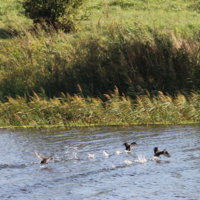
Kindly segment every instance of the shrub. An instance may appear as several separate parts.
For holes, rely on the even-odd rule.
[[[23,7],[25,10],[25,14],[26,16],[31,18],[35,24],[39,23],[44,25],[45,23],[49,29],[52,25],[56,30],[61,29],[66,32],[68,32],[74,29],[76,24],[77,20],[81,19],[80,10],[86,0],[33,0],[25,0],[23,3]]]

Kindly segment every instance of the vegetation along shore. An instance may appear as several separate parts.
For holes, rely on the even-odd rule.
[[[0,127],[48,127],[61,126],[66,127],[77,126],[118,125],[199,123],[199,108],[200,100],[199,96],[200,82],[200,20],[200,5],[199,1],[172,0],[164,1],[158,0],[146,1],[134,0],[84,0],[67,7],[69,15],[58,16],[52,23],[39,18],[35,19],[31,18],[30,8],[31,4],[28,0],[11,1],[7,0],[0,0],[0,114]]]

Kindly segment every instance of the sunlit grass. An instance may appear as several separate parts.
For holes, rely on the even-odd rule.
[[[1,117],[0,124],[1,127],[58,127],[78,127],[83,126],[118,125],[126,126],[135,125],[166,124],[196,123],[200,122],[199,110],[200,100],[200,94],[192,94],[186,98],[183,94],[179,94],[174,98],[161,92],[160,91],[158,96],[153,98],[148,95],[138,96],[136,101],[129,100],[130,98],[123,96],[119,97],[118,89],[116,88],[114,93],[110,95],[105,95],[108,100],[104,102],[97,98],[86,98],[86,99],[79,95],[72,96],[63,94],[63,97],[59,98],[55,98],[48,100],[41,98],[36,94],[35,94],[28,103],[26,98],[19,97],[16,99],[8,98],[8,102],[0,104],[0,113]]]
[[[79,94],[80,92],[78,85],[82,88],[82,95],[85,97],[90,96],[105,99],[104,94],[114,90],[115,85],[119,88],[119,92],[131,97],[135,98],[137,94],[143,94],[146,89],[152,94],[157,94],[158,91],[168,92],[172,95],[176,94],[180,89],[186,92],[199,89],[199,83],[198,79],[199,75],[198,65],[200,57],[198,40],[188,37],[176,36],[170,29],[166,28],[162,30],[149,28],[148,32],[143,26],[138,25],[134,25],[133,29],[128,29],[118,24],[109,25],[106,29],[97,28],[99,34],[87,34],[82,35],[58,33],[53,31],[50,33],[46,33],[39,29],[37,33],[29,31],[23,27],[20,28],[23,34],[15,37],[10,40],[4,40],[0,41],[1,48],[0,51],[0,99],[5,102],[5,97],[11,96],[15,99],[16,95],[22,96],[26,93],[28,100],[34,90],[39,96],[43,96],[45,91],[45,96],[48,98],[56,96],[59,97],[62,92],[72,94]]]
[[[88,0],[85,8],[90,14],[89,19],[80,22],[76,31],[66,34],[62,30],[46,32],[38,26],[36,30],[31,21],[24,16],[22,7],[19,1],[0,0],[0,97],[1,101],[0,110],[0,126],[18,126],[35,127],[58,126],[68,127],[73,126],[120,125],[151,124],[173,124],[199,122],[199,93],[190,94],[191,91],[198,91],[200,83],[199,79],[200,75],[199,66],[200,60],[199,45],[200,15],[196,1],[192,2],[183,0],[174,1],[170,0],[149,0],[145,1],[137,0]],[[163,95],[166,91],[171,95]],[[150,94],[146,95],[147,90]]]
[[[128,28],[132,27],[133,29],[134,24],[140,24],[143,26],[147,26],[161,28],[167,27],[173,30],[178,32],[179,34],[183,34],[186,32],[191,34],[195,34],[195,31],[199,29],[200,25],[199,19],[200,15],[198,11],[198,7],[196,2],[181,0],[176,1],[170,0],[149,0],[145,1],[137,0],[88,0],[82,12],[89,12],[90,16],[88,20],[81,22],[78,29],[78,33],[82,34],[88,31],[91,33],[95,33],[97,31],[93,26],[100,26],[101,28],[105,28],[111,24],[116,23],[120,24],[125,27]],[[6,29],[10,28],[18,30],[19,24],[26,28],[30,27],[32,21],[28,19],[23,15],[24,11],[20,2],[23,2],[23,0],[18,1],[4,0],[0,0],[0,29]]]

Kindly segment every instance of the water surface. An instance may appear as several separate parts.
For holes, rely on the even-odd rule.
[[[49,130],[17,130],[13,132],[10,130],[0,130],[0,199],[96,199],[163,199],[200,199],[200,136],[199,131],[200,125],[163,126],[162,125],[146,127],[147,126],[127,127],[108,127],[77,130],[63,130],[59,129]],[[157,146],[161,149],[166,148],[171,155],[171,158],[163,157],[155,161],[152,160],[153,156],[153,148]],[[54,159],[44,166],[39,164],[40,160],[34,153],[34,150],[45,156],[47,156],[54,152]],[[131,153],[127,153],[122,145],[125,142],[134,142],[138,142],[138,146],[133,148]],[[147,162],[137,162],[139,158],[145,158]],[[90,158],[88,154],[95,154],[95,158]],[[108,157],[104,156],[104,151],[108,153]],[[115,151],[122,151],[118,156]]]

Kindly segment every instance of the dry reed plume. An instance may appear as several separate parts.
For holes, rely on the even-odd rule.
[[[79,126],[118,125],[136,125],[141,124],[145,125],[156,124],[171,124],[192,123],[196,123],[200,121],[199,113],[200,103],[200,95],[193,93],[187,98],[183,95],[179,94],[173,98],[169,95],[164,95],[161,91],[157,97],[150,97],[149,94],[145,95],[137,96],[136,102],[127,97],[119,95],[117,87],[112,95],[105,94],[107,101],[103,102],[98,98],[85,98],[80,95],[76,95],[72,96],[63,94],[63,96],[59,98],[55,97],[49,100],[39,97],[35,92],[33,97],[28,102],[26,97],[23,98],[19,96],[15,99],[9,97],[7,103],[0,103],[0,116],[1,114],[0,126],[5,127],[12,127],[16,126],[25,127],[49,127],[60,126],[64,127]]]

